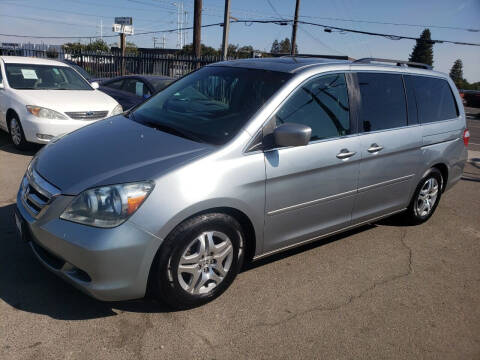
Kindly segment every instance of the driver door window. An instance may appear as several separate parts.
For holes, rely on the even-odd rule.
[[[349,102],[346,80],[344,74],[334,74],[317,77],[303,84],[281,107],[275,116],[276,125],[278,126],[284,123],[296,123],[309,126],[312,130],[311,141],[321,140],[343,136],[351,134]]]

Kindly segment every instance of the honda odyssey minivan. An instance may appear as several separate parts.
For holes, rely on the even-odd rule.
[[[378,59],[362,59],[353,62],[318,58],[286,57],[282,58],[227,61],[206,66],[175,82],[133,110],[95,123],[53,141],[42,149],[31,162],[21,183],[17,198],[16,220],[19,232],[45,266],[91,296],[103,300],[122,300],[142,297],[148,292],[176,308],[186,308],[203,304],[217,297],[229,287],[245,261],[256,259],[398,213],[411,223],[421,224],[432,216],[443,193],[460,180],[466,159],[469,136],[463,107],[457,90],[447,75],[432,71],[427,65]]]

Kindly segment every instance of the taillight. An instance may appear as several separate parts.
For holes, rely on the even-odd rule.
[[[463,135],[463,141],[465,146],[468,146],[469,141],[470,137],[470,133],[468,129],[465,129]]]

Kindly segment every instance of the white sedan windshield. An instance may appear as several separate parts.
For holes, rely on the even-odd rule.
[[[6,64],[6,73],[9,86],[15,89],[42,90],[93,90],[91,86],[72,69],[68,67],[64,66],[38,65],[30,64]]]

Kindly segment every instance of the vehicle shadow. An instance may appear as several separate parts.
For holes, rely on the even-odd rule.
[[[167,306],[148,298],[129,301],[115,302],[104,302],[96,300],[78,290],[43,267],[33,254],[29,245],[18,238],[13,217],[15,204],[0,207],[0,237],[2,244],[2,250],[0,254],[0,299],[17,310],[44,315],[60,320],[82,320],[114,316],[120,311],[146,313],[165,313],[173,311]],[[242,273],[313,249],[376,227],[376,224],[368,224],[358,228],[301,246],[246,264]]]
[[[0,207],[0,236],[2,249],[0,253],[0,299],[16,309],[27,312],[46,315],[59,320],[80,320],[107,317],[116,315],[118,310],[132,312],[152,313],[171,312],[168,308],[161,304],[147,299],[119,302],[104,302],[96,300],[81,292],[44,268],[34,256],[29,245],[18,238],[13,217],[15,204]]]
[[[12,154],[20,155],[33,156],[45,145],[34,144],[31,144],[28,149],[24,150],[20,150],[16,149],[13,143],[8,143],[1,146],[0,147],[1,151],[6,152]]]
[[[290,257],[328,244],[342,239],[362,232],[376,227],[376,224],[367,224],[356,228],[346,231],[345,232],[314,241],[310,243],[293,248],[258,260],[247,263],[243,268],[242,272],[244,272]]]

